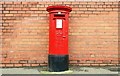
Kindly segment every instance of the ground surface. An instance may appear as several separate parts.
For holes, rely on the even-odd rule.
[[[73,71],[72,74],[118,74],[119,70],[117,67],[86,67],[74,66],[70,66],[70,71]],[[47,67],[24,67],[22,68],[0,68],[0,70],[2,73],[3,74],[41,74],[41,71],[47,71]]]

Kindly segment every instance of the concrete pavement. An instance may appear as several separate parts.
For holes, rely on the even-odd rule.
[[[70,71],[74,71],[70,74],[118,74],[118,69],[117,68],[107,67],[85,67],[75,66],[71,66],[70,69]],[[4,74],[41,74],[41,71],[47,71],[47,67],[25,67],[21,68],[0,68],[1,73]]]

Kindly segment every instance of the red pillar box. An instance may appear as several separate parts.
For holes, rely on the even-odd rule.
[[[69,12],[73,9],[67,6],[49,6],[48,8],[47,6],[47,10],[49,13],[49,24],[50,22],[49,27],[49,52],[48,61],[49,71],[53,71],[56,72],[68,70],[68,64],[69,60],[68,51],[68,20]]]

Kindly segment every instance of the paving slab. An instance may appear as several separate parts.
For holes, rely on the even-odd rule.
[[[74,67],[70,67],[70,71],[71,71],[73,72],[69,74],[118,74],[119,71],[117,70],[112,70],[112,72],[109,68],[97,67],[78,67],[72,66]],[[0,68],[1,73],[4,74],[41,74],[44,72],[42,71],[47,71],[48,68],[46,67],[24,67],[20,68]]]

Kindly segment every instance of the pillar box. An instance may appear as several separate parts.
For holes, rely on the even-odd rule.
[[[71,8],[67,6],[62,6],[56,5],[58,6],[51,6],[47,7],[47,11],[49,12],[49,48],[48,63],[49,71],[53,72],[57,72],[64,71],[68,70],[69,61],[68,46],[68,25],[69,21],[68,23],[69,12],[71,12],[72,8]]]

